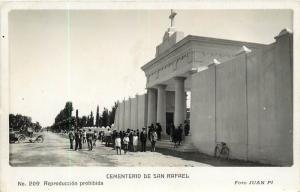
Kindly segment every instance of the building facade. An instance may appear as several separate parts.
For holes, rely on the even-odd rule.
[[[166,128],[173,122],[176,128],[186,120],[186,92],[191,92],[190,117],[191,135],[185,140],[189,140],[197,150],[213,156],[215,144],[224,141],[230,149],[230,158],[254,161],[271,164],[282,165],[291,165],[293,161],[293,101],[293,55],[293,35],[287,30],[283,30],[275,38],[275,42],[269,45],[188,35],[184,37],[183,33],[176,31],[172,26],[164,35],[162,43],[156,47],[156,57],[141,67],[147,79],[146,89],[147,93],[143,95],[138,95],[127,100],[120,101],[117,110],[115,122],[115,129],[122,130],[129,128],[134,129],[141,129],[155,123],[160,123],[166,136]]]

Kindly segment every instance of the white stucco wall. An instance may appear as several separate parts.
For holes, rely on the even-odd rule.
[[[192,140],[195,146],[202,152],[209,154],[213,153],[215,141],[219,142],[223,141],[227,143],[230,149],[230,158],[248,160],[271,164],[282,165],[291,165],[293,161],[293,132],[292,73],[292,35],[285,35],[276,40],[278,41],[262,50],[253,52],[249,54],[242,54],[229,61],[192,75],[191,116],[191,124]],[[216,109],[214,117],[214,108]]]
[[[248,83],[248,109],[249,151],[249,160],[282,165],[291,165],[293,156],[293,139],[292,135],[293,131],[292,118],[292,62],[290,53],[291,41],[288,37],[282,37],[285,39],[279,41],[262,52],[255,54],[250,54],[247,59]]]
[[[119,111],[120,107],[119,106],[119,102],[118,105],[116,109],[114,121],[114,129],[119,130]]]
[[[215,128],[215,66],[213,66],[208,69],[192,76],[191,86],[193,91],[191,93],[191,103],[192,101],[191,110],[191,125],[192,129],[191,131],[192,141],[194,144],[200,151],[210,155],[214,155],[215,139],[215,133],[216,135]]]
[[[116,124],[115,129],[120,130],[127,130],[127,128],[134,129],[142,129],[142,127],[146,126],[147,120],[147,94],[142,94],[144,95],[136,95],[136,97],[119,102],[117,110],[116,109],[115,122]]]
[[[124,130],[126,130],[131,127],[131,99],[127,99],[126,101],[125,99],[125,117]]]
[[[232,158],[247,160],[247,112],[246,89],[246,75],[245,54],[238,56],[234,59],[216,66],[216,138],[217,142],[226,142],[230,149],[230,154]]]
[[[131,112],[130,119],[130,129],[136,129],[137,126],[136,121],[137,117],[138,119],[137,112],[137,101],[136,96],[135,98],[131,98],[130,107],[131,110],[129,111]]]
[[[119,128],[120,130],[124,130],[124,126],[125,114],[124,112],[125,108],[125,101],[121,101],[123,102],[120,102],[120,106],[119,117]]]
[[[138,95],[138,121],[137,128],[135,129],[139,129],[141,130],[145,125],[146,127],[147,117],[147,95],[145,94],[141,95]]]

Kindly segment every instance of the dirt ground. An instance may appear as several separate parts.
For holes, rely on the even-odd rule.
[[[69,141],[66,137],[50,132],[45,132],[45,141],[42,143],[22,143],[10,144],[10,162],[11,166],[24,166],[22,167],[41,166],[45,167],[52,166],[123,166],[158,166],[179,167],[186,166],[191,167],[198,166],[210,166],[209,164],[200,162],[193,160],[189,160],[174,156],[171,154],[165,154],[158,152],[129,152],[125,155],[117,155],[115,150],[110,147],[106,147],[98,142],[96,147],[91,151],[88,150],[87,144],[84,144],[82,150],[76,151],[69,149]]]

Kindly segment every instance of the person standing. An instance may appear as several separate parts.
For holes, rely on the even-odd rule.
[[[81,141],[80,135],[80,131],[77,129],[75,133],[75,150],[76,152],[79,148],[79,144]]]
[[[105,136],[104,131],[101,131],[100,133],[101,139],[102,144],[105,140]]]
[[[89,129],[89,131],[87,133],[87,141],[89,150],[92,150],[93,148],[93,142],[92,144],[93,140],[93,135],[94,135],[91,129]]]
[[[154,131],[154,126],[152,123],[151,126],[148,127],[148,136],[149,138],[147,139],[151,140],[151,132]]]
[[[190,127],[189,123],[186,119],[184,123],[184,130],[185,136],[188,136],[189,135]]]
[[[128,150],[129,141],[129,137],[127,132],[123,140],[124,146],[124,154],[126,154]]]
[[[140,134],[139,129],[136,130],[136,134],[139,138]]]
[[[111,141],[111,133],[110,129],[106,129],[108,130],[105,132],[105,146],[109,147],[108,146],[110,145]]]
[[[170,134],[172,143],[173,142],[175,142],[176,136],[176,132],[175,127],[173,123],[171,123],[170,127],[171,133]]]
[[[86,131],[84,129],[83,134],[83,144],[87,142],[86,137]]]
[[[124,149],[124,143],[123,140],[124,142],[125,133],[126,132],[122,131],[120,132],[121,144],[121,149]]]
[[[93,146],[95,147],[96,146],[97,136],[97,131],[95,129],[93,136]]]
[[[183,129],[182,128],[182,124],[180,124],[178,128],[178,133],[177,138],[178,136],[178,143],[180,147],[182,140]]]
[[[83,135],[83,131],[81,130],[79,130],[79,139],[80,137],[79,144],[79,149],[82,149]]]
[[[134,131],[130,130],[129,135],[129,151],[134,151],[133,148],[133,132]]]
[[[98,132],[97,140],[99,140],[101,144],[101,131]]]
[[[143,127],[142,132],[140,134],[141,148],[141,152],[146,152],[146,148],[147,134],[146,129],[147,128]]]
[[[70,148],[71,149],[73,149],[73,144],[75,136],[74,133],[73,129],[72,128],[69,132]]]
[[[136,135],[138,139],[137,144],[138,142],[137,146],[137,150],[140,150],[138,149],[140,145],[140,133],[138,128],[136,131]]]
[[[158,140],[161,140],[161,136],[162,128],[160,124],[161,123],[157,123],[156,125],[156,129]]]
[[[120,134],[117,133],[116,135],[115,142],[115,149],[116,147],[117,154],[118,156],[118,151],[120,151],[120,156],[121,154],[121,141]]]
[[[138,137],[135,131],[133,134],[133,152],[136,152],[137,151],[138,141]]]
[[[113,150],[115,150],[116,149],[115,144],[115,140],[117,135],[117,131],[115,130],[113,130],[112,134],[112,138]]]
[[[151,152],[155,152],[155,146],[157,139],[157,135],[156,131],[152,131],[151,134],[150,139],[151,137]]]

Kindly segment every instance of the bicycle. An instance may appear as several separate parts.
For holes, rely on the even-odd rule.
[[[228,147],[225,142],[219,142],[221,143],[217,143],[217,145],[215,147],[214,152],[214,156],[218,158],[225,159],[229,159],[229,152],[230,152]]]

